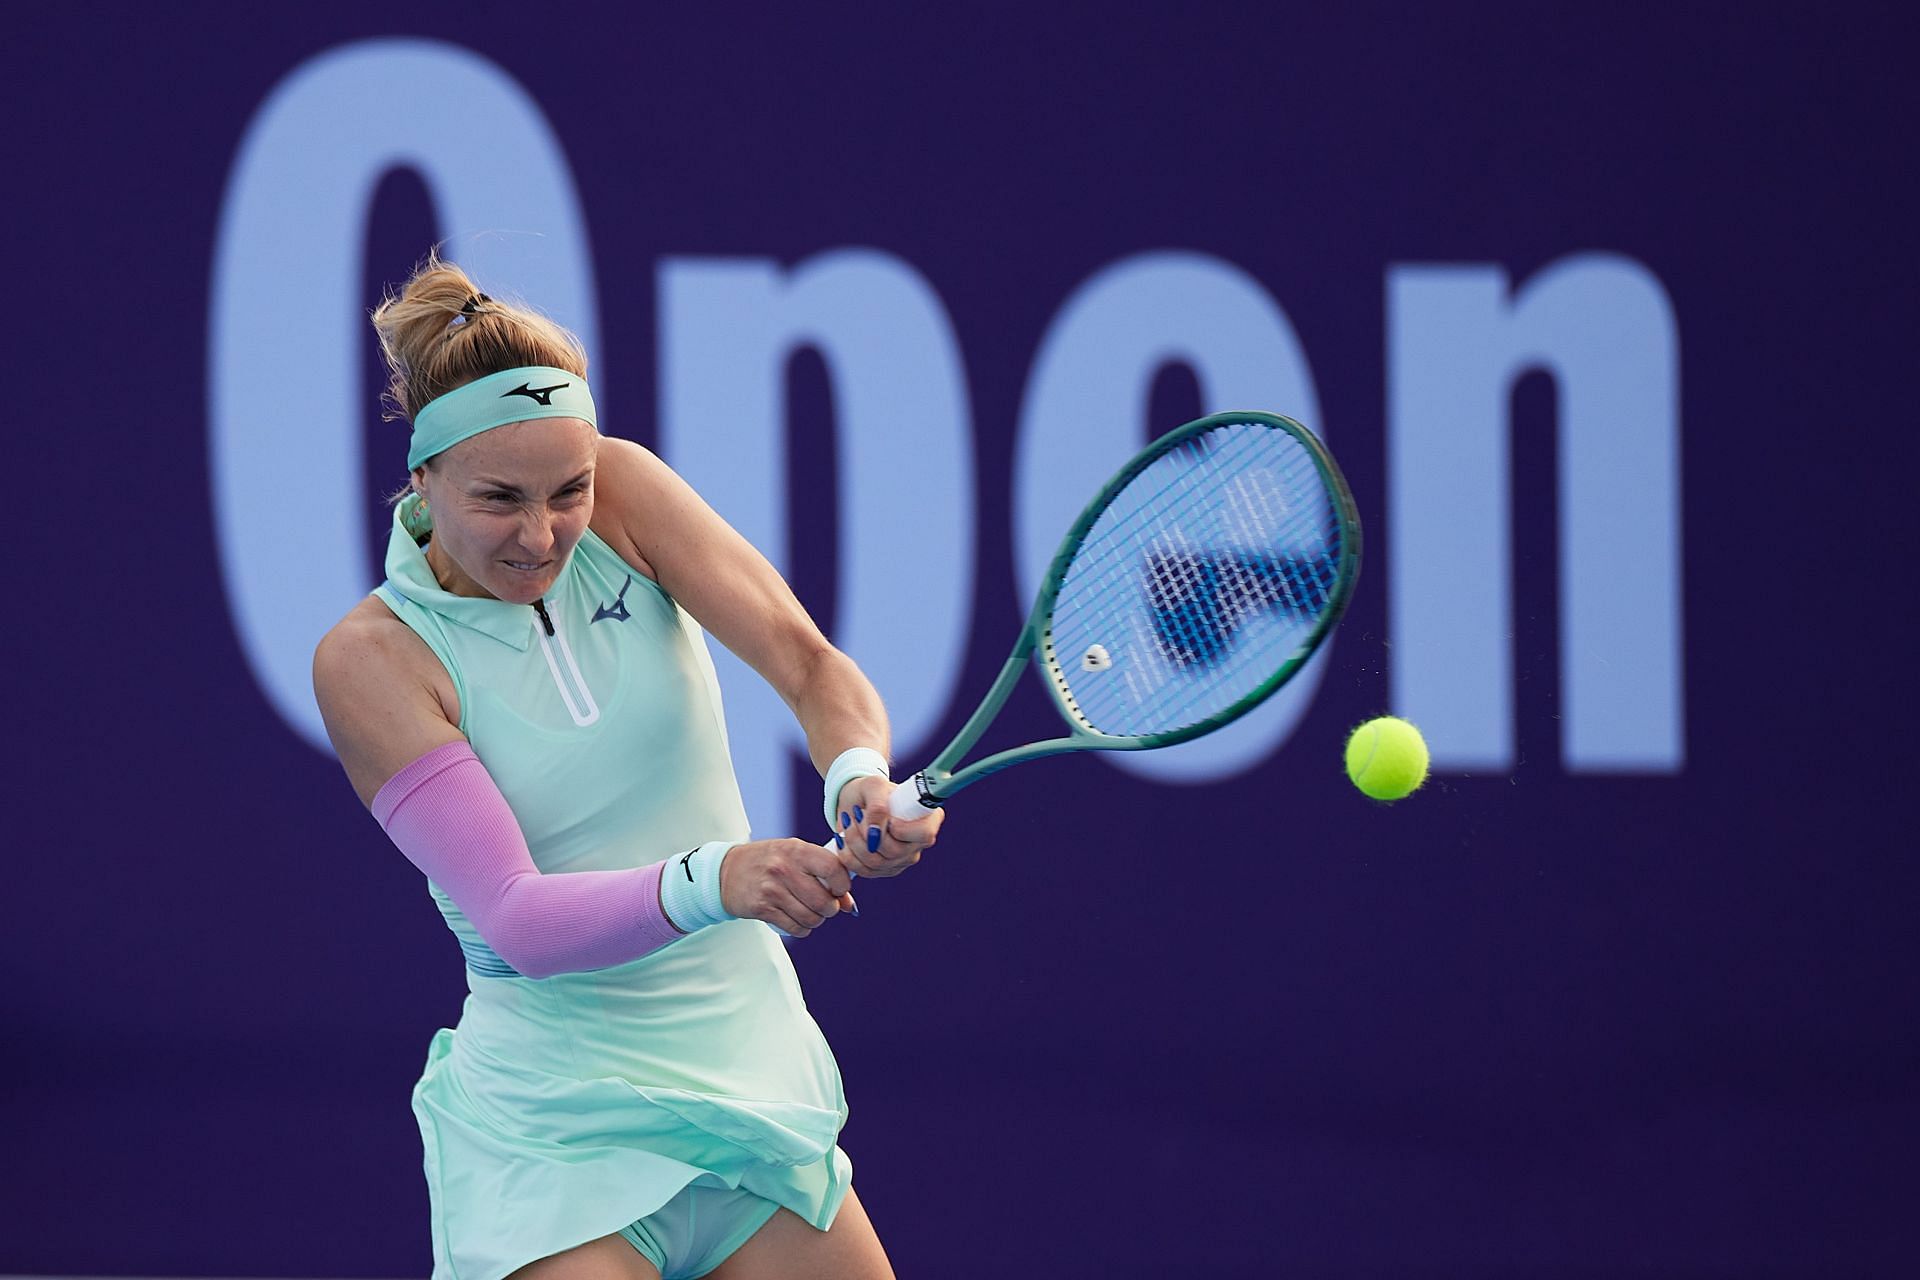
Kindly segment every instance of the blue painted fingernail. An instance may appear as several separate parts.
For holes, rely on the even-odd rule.
[[[860,910],[856,902],[851,902],[850,909],[850,913],[853,918],[859,918],[860,914]]]
[[[847,828],[850,824],[849,816],[844,810],[840,814],[840,825],[842,829]]]
[[[867,845],[869,853],[878,852],[881,839],[880,829],[876,826],[870,826],[867,830]]]
[[[837,848],[841,850],[845,849],[845,842],[843,837],[839,834],[835,834],[834,838]]]
[[[856,804],[853,809],[853,817],[855,822],[864,822],[864,816],[862,808]]]

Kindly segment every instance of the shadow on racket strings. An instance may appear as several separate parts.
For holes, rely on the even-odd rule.
[[[1153,630],[1161,653],[1176,668],[1195,673],[1211,669],[1226,659],[1240,634],[1256,619],[1309,626],[1327,610],[1338,578],[1337,567],[1327,556],[1304,553],[1264,553],[1235,550],[1216,552],[1157,552],[1149,555],[1144,576]]]

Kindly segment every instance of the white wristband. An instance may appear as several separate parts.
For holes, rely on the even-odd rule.
[[[692,933],[702,928],[736,918],[722,906],[720,884],[721,865],[726,855],[738,842],[713,841],[668,860],[662,875],[660,893],[662,906],[672,924],[684,933]]]
[[[885,756],[872,748],[854,747],[843,752],[832,762],[824,777],[823,811],[829,831],[839,832],[838,807],[839,794],[846,784],[855,778],[869,776],[889,777],[889,768]]]

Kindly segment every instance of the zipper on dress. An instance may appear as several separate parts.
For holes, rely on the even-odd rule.
[[[586,727],[598,721],[600,710],[573,653],[564,636],[556,627],[541,600],[533,605],[541,620],[544,632],[539,638],[543,656],[570,716],[578,727]],[[571,681],[562,672],[562,658]]]

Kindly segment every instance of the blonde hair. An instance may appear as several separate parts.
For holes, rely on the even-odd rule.
[[[521,366],[552,366],[586,377],[586,355],[578,339],[564,327],[528,307],[490,299],[459,266],[443,261],[432,251],[397,293],[389,291],[371,315],[391,377],[383,398],[389,418],[412,419],[430,400],[489,374]]]

